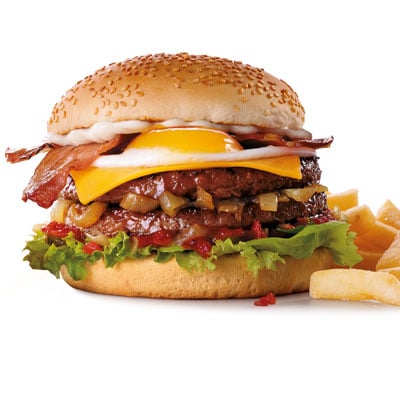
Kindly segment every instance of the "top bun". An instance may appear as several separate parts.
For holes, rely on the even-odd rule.
[[[54,107],[48,125],[48,132],[63,135],[74,129],[87,128],[98,122],[109,121],[114,122],[128,120],[161,121],[169,119],[179,119],[185,121],[194,121],[205,120],[213,123],[235,125],[251,125],[263,128],[281,128],[300,129],[304,121],[304,110],[296,94],[290,86],[259,68],[226,59],[201,55],[189,55],[185,52],[172,55],[160,54],[137,57],[104,67],[81,81],[68,91]]]

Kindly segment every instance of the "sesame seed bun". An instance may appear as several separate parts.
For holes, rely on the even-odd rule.
[[[256,278],[246,268],[245,260],[239,254],[222,256],[216,261],[217,267],[214,271],[189,272],[178,266],[174,259],[164,263],[155,263],[151,257],[137,260],[126,260],[111,268],[105,268],[102,260],[87,266],[88,272],[86,279],[79,281],[73,280],[68,274],[66,267],[62,267],[61,272],[63,278],[71,286],[78,289],[104,294],[128,296],[164,298],[210,299],[223,298],[245,298],[262,296],[271,291],[277,295],[306,291],[309,287],[310,276],[313,272],[333,267],[333,261],[330,252],[326,249],[322,248],[315,251],[312,256],[304,260],[296,260],[290,257],[284,257],[287,263],[278,265],[277,270],[261,270]]]
[[[180,53],[173,55],[160,54],[137,57],[104,67],[76,84],[53,108],[48,125],[49,133],[63,135],[74,129],[91,127],[95,122],[133,120],[160,121],[171,119],[179,119],[185,121],[194,121],[203,120],[215,123],[237,125],[250,125],[267,128],[283,128],[298,129],[302,127],[304,120],[304,110],[295,92],[283,81],[278,79],[259,68],[221,58]]]

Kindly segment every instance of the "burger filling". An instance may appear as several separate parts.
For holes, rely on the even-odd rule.
[[[233,229],[236,237],[249,236],[246,232],[255,223],[262,227],[263,236],[281,236],[284,227],[324,218],[325,221],[333,218],[327,211],[325,189],[319,182],[321,172],[316,158],[302,159],[302,180],[287,178],[261,171],[244,168],[220,168],[159,173],[130,181],[101,196],[86,206],[80,205],[73,178],[69,179],[55,208],[55,214],[65,215],[58,221],[77,226],[92,236],[103,235],[111,237],[122,231],[133,237],[153,234],[159,231],[168,231],[172,242],[181,242],[200,232],[213,241],[212,235],[219,229],[226,228]],[[238,228],[244,232],[238,236]],[[105,205],[99,208],[100,203]]]
[[[104,144],[87,144],[75,146],[48,146],[48,153],[39,165],[24,192],[23,199],[33,200],[43,207],[52,207],[51,222],[38,230],[34,239],[27,244],[27,259],[33,268],[47,269],[58,276],[60,264],[66,264],[72,278],[81,279],[85,276],[85,263],[104,257],[106,266],[111,266],[127,257],[136,258],[155,254],[155,260],[161,262],[174,257],[183,268],[215,268],[214,260],[224,254],[239,253],[246,258],[249,269],[256,273],[262,268],[273,268],[277,261],[284,262],[283,255],[299,258],[308,257],[317,247],[329,247],[337,264],[352,265],[359,261],[347,224],[339,221],[327,207],[325,189],[320,183],[321,173],[316,156],[300,157],[301,178],[297,179],[250,168],[237,167],[196,169],[155,173],[128,181],[99,196],[87,204],[81,203],[70,171],[87,168],[102,154],[122,152],[131,139],[130,135],[118,135]],[[266,134],[261,139],[254,135],[245,139],[245,146],[286,145],[281,138],[277,144],[276,138]],[[14,162],[30,158],[44,147],[36,149],[8,153],[8,160]],[[307,145],[315,148],[330,145],[331,140],[308,141]],[[264,143],[267,135],[270,142]]]

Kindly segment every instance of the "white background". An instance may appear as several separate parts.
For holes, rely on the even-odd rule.
[[[399,309],[379,304],[312,301],[305,294],[282,297],[274,307],[254,307],[252,300],[200,301],[176,301],[117,298],[78,292],[44,272],[32,271],[21,260],[21,250],[33,224],[47,219],[47,211],[21,201],[20,196],[38,160],[9,166],[1,159],[2,196],[0,310],[0,399],[125,398],[145,399],[290,398],[326,399],[349,398],[398,398]],[[0,80],[1,149],[34,145],[41,142],[52,106],[78,80],[104,65],[140,54],[183,51],[228,57],[258,66],[287,81],[297,92],[306,110],[306,128],[316,137],[335,136],[331,149],[320,151],[323,181],[333,192],[354,188],[359,189],[361,203],[366,203],[375,211],[388,197],[400,207],[398,164],[400,64],[399,58],[400,18],[395,1],[336,1],[332,2],[290,1],[148,1],[85,1],[52,2],[15,0],[0,6],[1,69]]]

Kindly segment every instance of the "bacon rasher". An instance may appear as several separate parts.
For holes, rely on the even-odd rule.
[[[122,140],[121,135],[118,135],[110,141],[103,143],[94,143],[76,146],[64,146],[51,149],[41,161],[37,167],[33,175],[23,193],[23,201],[32,200],[42,207],[47,208],[51,206],[57,198],[60,192],[64,187],[71,170],[80,170],[89,167],[93,162],[100,155],[118,146]],[[31,158],[32,151],[28,150],[25,156],[20,150],[20,161]]]

